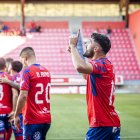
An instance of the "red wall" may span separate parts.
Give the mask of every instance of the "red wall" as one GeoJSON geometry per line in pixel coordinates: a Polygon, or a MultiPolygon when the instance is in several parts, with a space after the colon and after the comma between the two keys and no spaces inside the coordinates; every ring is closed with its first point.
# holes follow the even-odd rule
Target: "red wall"
{"type": "Polygon", "coordinates": [[[140,62],[140,10],[139,10],[135,12],[130,14],[129,17],[129,27],[133,37],[134,41],[134,43],[136,47],[137,54],[139,58],[139,64],[140,62]]]}
{"type": "Polygon", "coordinates": [[[121,21],[122,22],[101,22],[103,21],[98,22],[92,21],[94,22],[90,21],[85,21],[83,22],[82,23],[82,27],[85,28],[96,28],[94,29],[99,28],[108,28],[109,27],[113,29],[115,28],[119,28],[120,29],[125,28],[125,22],[121,21]]]}
{"type": "MultiPolygon", "coordinates": [[[[69,21],[47,21],[49,22],[43,21],[39,21],[35,22],[37,26],[38,25],[39,25],[43,28],[68,28],[69,27],[68,22],[69,21]]],[[[11,28],[20,28],[20,22],[18,21],[12,22],[14,21],[8,21],[3,23],[11,28]]],[[[28,29],[30,26],[30,22],[26,22],[26,24],[25,24],[28,29]]]]}

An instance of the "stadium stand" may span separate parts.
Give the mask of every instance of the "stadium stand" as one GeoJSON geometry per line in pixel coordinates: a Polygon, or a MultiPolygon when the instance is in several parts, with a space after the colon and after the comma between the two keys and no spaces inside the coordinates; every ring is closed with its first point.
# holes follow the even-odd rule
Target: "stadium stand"
{"type": "Polygon", "coordinates": [[[83,22],[83,34],[85,38],[90,36],[89,35],[97,28],[99,28],[99,32],[106,34],[106,30],[107,26],[110,26],[112,28],[112,32],[110,36],[111,41],[112,45],[112,48],[108,56],[114,65],[115,71],[117,75],[122,75],[124,78],[124,80],[139,80],[140,78],[140,71],[139,67],[135,53],[135,50],[131,39],[131,35],[129,29],[125,29],[124,27],[124,23],[122,22],[83,22]],[[92,26],[92,30],[91,28],[92,26]]]}
{"type": "MultiPolygon", "coordinates": [[[[25,43],[24,43],[7,54],[6,53],[5,57],[12,57],[16,59],[18,59],[18,55],[21,49],[26,46],[32,46],[35,50],[37,53],[38,62],[48,67],[52,73],[53,74],[60,75],[73,74],[78,74],[73,68],[71,60],[67,51],[68,42],[68,38],[70,34],[68,22],[66,21],[56,22],[52,21],[54,22],[38,22],[38,25],[42,25],[43,29],[41,33],[27,33],[27,36],[22,38],[26,39],[25,43]]],[[[90,37],[91,33],[93,33],[96,28],[100,28],[99,29],[100,32],[105,34],[106,33],[106,29],[109,25],[111,27],[112,31],[110,38],[111,39],[112,47],[111,51],[108,56],[113,63],[115,68],[115,71],[117,75],[122,75],[124,78],[124,80],[140,80],[140,70],[136,56],[134,47],[132,43],[131,36],[129,29],[125,29],[124,26],[125,26],[124,22],[84,22],[82,23],[83,33],[83,37],[86,38],[90,37]]],[[[29,24],[30,23],[27,23],[27,28],[29,24]]],[[[83,52],[82,48],[80,52],[83,52]]]]}
{"type": "Polygon", "coordinates": [[[44,65],[45,66],[47,66],[52,73],[53,74],[75,74],[76,72],[73,67],[72,64],[71,60],[67,51],[68,42],[68,38],[70,34],[70,32],[68,26],[68,22],[48,22],[45,24],[42,22],[44,24],[38,23],[44,28],[46,28],[40,33],[31,33],[33,34],[27,33],[26,42],[22,45],[18,47],[9,53],[4,56],[7,57],[11,57],[17,59],[18,59],[19,56],[18,55],[21,49],[26,46],[32,46],[35,50],[37,53],[38,62],[44,65]],[[45,25],[46,25],[47,26],[42,26],[45,25]]]}

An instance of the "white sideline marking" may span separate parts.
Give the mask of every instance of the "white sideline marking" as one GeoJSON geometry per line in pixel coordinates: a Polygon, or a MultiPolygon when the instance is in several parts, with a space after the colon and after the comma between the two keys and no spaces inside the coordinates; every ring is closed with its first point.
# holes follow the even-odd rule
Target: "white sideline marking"
{"type": "MultiPolygon", "coordinates": [[[[82,138],[79,137],[75,138],[70,138],[72,139],[66,138],[51,138],[53,139],[50,138],[49,140],[85,140],[82,138]]],[[[121,137],[121,139],[140,139],[140,136],[123,136],[125,137],[121,137]]]]}
{"type": "Polygon", "coordinates": [[[125,137],[121,137],[121,139],[140,139],[140,136],[123,136],[125,137]]]}

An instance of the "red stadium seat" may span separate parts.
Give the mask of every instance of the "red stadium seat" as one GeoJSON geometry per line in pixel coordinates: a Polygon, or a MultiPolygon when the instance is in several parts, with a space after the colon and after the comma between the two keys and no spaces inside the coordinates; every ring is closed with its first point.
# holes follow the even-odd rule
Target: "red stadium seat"
{"type": "MultiPolygon", "coordinates": [[[[130,37],[130,33],[128,29],[125,29],[120,27],[120,29],[112,29],[112,34],[110,35],[111,45],[112,43],[112,48],[108,55],[110,60],[111,60],[114,65],[115,70],[116,74],[120,74],[124,76],[124,80],[140,80],[140,69],[137,62],[133,46],[132,45],[131,39],[130,37]]],[[[89,23],[85,25],[85,22],[83,25],[83,35],[86,39],[87,38],[92,34],[92,30],[88,29],[87,25],[88,26],[92,24],[93,25],[90,21],[89,23]]]]}
{"type": "MultiPolygon", "coordinates": [[[[67,51],[68,42],[68,38],[70,34],[70,32],[68,26],[68,22],[59,22],[59,24],[61,24],[57,29],[56,22],[51,24],[49,21],[49,25],[45,25],[45,23],[42,23],[43,27],[43,29],[41,33],[33,33],[26,37],[26,43],[16,48],[16,49],[5,55],[5,57],[12,57],[17,60],[19,56],[18,56],[22,48],[26,46],[31,46],[35,49],[37,56],[37,61],[45,66],[47,66],[51,72],[51,73],[56,74],[77,74],[76,70],[73,67],[70,55],[67,51]]],[[[134,48],[131,41],[129,29],[124,29],[124,24],[122,23],[113,23],[113,24],[110,22],[112,25],[112,33],[110,36],[112,46],[111,50],[108,55],[109,59],[111,60],[114,65],[114,67],[116,74],[124,76],[124,80],[140,80],[140,71],[134,50],[134,48]]],[[[96,28],[91,28],[94,22],[90,23],[86,22],[84,22],[83,27],[83,34],[84,38],[89,38],[91,34],[95,31],[96,28]]],[[[95,24],[104,27],[104,25],[107,27],[105,22],[101,23],[99,22],[95,24]]],[[[99,30],[100,32],[105,33],[107,32],[104,30],[99,30]]]]}

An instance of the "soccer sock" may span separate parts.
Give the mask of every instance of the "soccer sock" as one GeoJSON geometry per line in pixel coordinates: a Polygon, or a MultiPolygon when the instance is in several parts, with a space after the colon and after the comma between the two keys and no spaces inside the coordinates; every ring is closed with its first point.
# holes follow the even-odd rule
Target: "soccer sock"
{"type": "Polygon", "coordinates": [[[10,140],[12,133],[12,128],[9,128],[8,132],[5,133],[5,140],[10,140]]]}

